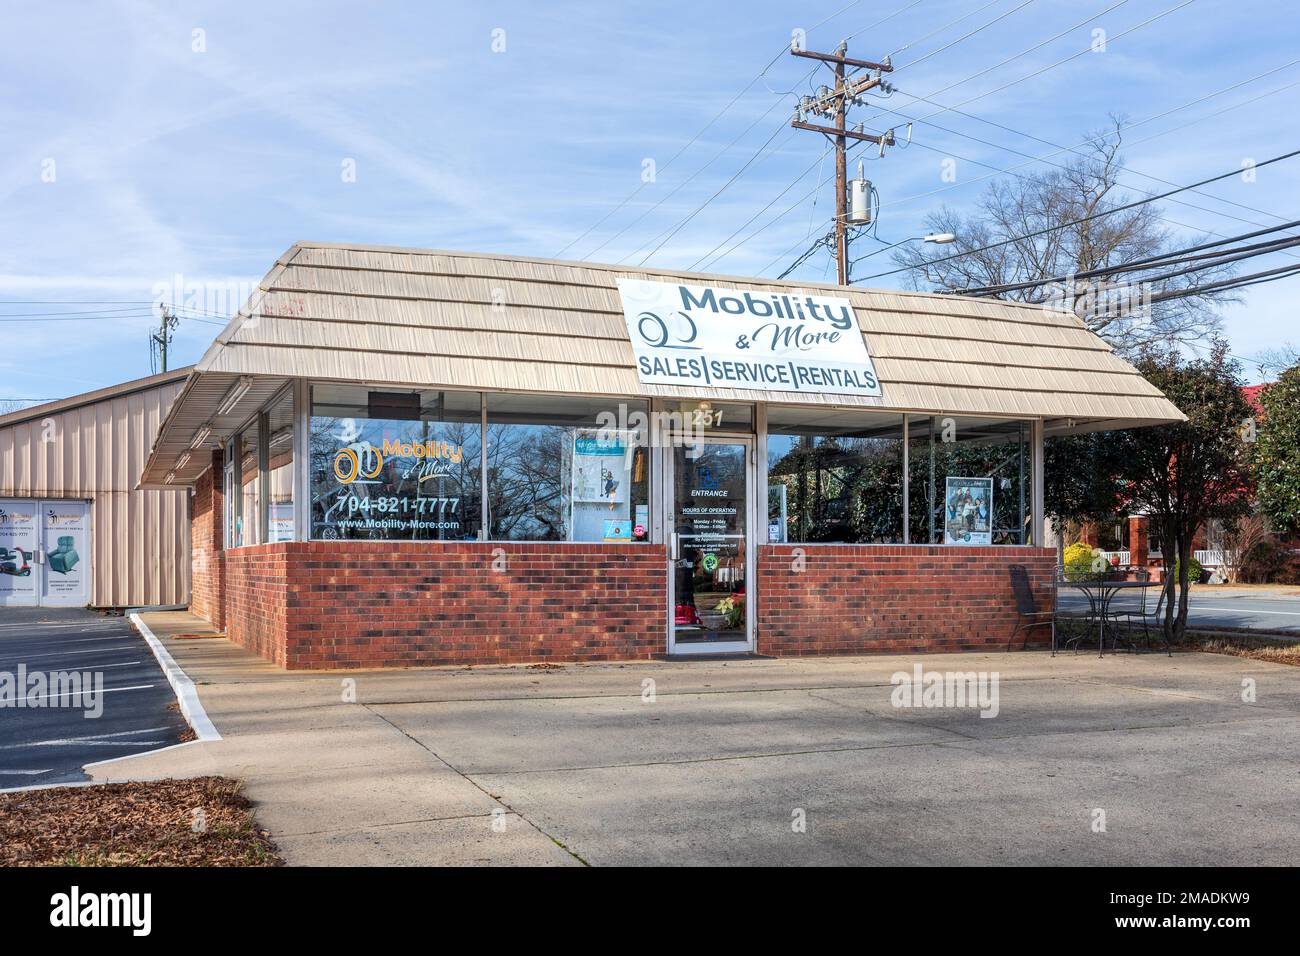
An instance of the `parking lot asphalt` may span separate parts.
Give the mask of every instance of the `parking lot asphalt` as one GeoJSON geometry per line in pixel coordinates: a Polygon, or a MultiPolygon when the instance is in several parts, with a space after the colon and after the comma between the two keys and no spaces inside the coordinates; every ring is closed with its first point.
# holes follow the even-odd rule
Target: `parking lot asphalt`
{"type": "Polygon", "coordinates": [[[19,684],[19,695],[27,698],[20,707],[12,693],[0,694],[0,789],[88,780],[81,767],[88,763],[150,751],[179,742],[187,725],[172,704],[176,698],[148,646],[125,618],[106,616],[83,609],[0,608],[0,690],[6,681],[19,684]],[[55,672],[74,672],[89,678],[80,685],[37,686],[55,672]]]}

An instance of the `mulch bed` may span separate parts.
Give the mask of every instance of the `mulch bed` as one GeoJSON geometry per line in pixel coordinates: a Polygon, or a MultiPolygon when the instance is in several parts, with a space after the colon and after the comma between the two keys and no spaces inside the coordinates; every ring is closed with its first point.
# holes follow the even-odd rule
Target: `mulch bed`
{"type": "Polygon", "coordinates": [[[257,826],[250,801],[241,793],[241,783],[227,778],[213,777],[59,788],[0,794],[0,866],[276,866],[282,863],[268,833],[257,826]]]}

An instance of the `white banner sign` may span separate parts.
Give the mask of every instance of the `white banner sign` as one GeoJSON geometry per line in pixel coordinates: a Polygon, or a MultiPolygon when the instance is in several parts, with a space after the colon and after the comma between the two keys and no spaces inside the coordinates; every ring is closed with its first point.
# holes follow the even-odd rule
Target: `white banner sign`
{"type": "Polygon", "coordinates": [[[641,383],[713,388],[739,388],[881,397],[882,391],[852,307],[847,299],[787,291],[731,289],[619,278],[617,283],[641,383]]]}

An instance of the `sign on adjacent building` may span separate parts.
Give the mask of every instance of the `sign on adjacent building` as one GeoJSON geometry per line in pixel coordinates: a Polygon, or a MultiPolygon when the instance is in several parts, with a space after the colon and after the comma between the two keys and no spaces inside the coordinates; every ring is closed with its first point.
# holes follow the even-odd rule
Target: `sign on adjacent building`
{"type": "Polygon", "coordinates": [[[747,290],[619,278],[617,284],[641,383],[706,388],[733,388],[882,397],[881,387],[850,302],[844,298],[770,289],[747,290]]]}

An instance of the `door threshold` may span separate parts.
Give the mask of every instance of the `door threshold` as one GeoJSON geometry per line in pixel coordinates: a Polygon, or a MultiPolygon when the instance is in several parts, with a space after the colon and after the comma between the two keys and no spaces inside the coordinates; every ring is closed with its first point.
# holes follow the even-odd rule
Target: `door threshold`
{"type": "Polygon", "coordinates": [[[761,654],[754,652],[728,652],[712,653],[704,652],[702,653],[663,653],[652,655],[652,659],[667,662],[697,662],[751,660],[777,660],[774,656],[761,654]]]}

